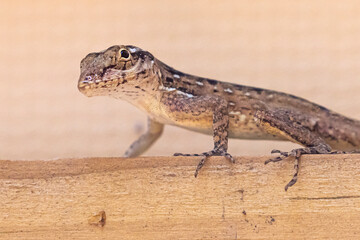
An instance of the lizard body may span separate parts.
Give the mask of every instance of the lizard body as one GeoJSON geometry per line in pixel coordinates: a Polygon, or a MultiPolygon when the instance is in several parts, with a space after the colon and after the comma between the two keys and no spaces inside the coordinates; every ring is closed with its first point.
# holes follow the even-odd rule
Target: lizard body
{"type": "Polygon", "coordinates": [[[88,54],[81,62],[81,73],[78,85],[79,90],[87,96],[110,96],[128,101],[148,114],[148,131],[132,144],[124,155],[130,157],[138,156],[148,149],[161,135],[164,125],[173,125],[199,132],[213,135],[214,143],[214,149],[200,154],[174,154],[178,155],[188,155],[203,156],[195,173],[195,177],[209,155],[221,155],[233,161],[232,156],[227,152],[228,144],[228,138],[282,140],[292,141],[305,147],[286,152],[273,149],[273,153],[280,153],[280,156],[269,160],[275,162],[291,156],[295,157],[295,166],[296,172],[286,189],[297,181],[299,157],[303,154],[315,154],[334,153],[333,150],[344,151],[360,150],[360,121],[348,118],[302,98],[280,92],[219,81],[195,76],[178,71],[155,58],[152,54],[137,47],[129,45],[116,45],[101,52],[88,54]]]}

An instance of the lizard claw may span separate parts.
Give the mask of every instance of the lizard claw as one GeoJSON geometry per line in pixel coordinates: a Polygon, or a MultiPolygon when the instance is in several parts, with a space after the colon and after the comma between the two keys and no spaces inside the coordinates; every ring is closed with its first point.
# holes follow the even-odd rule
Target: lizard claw
{"type": "Polygon", "coordinates": [[[221,155],[226,157],[225,158],[229,160],[231,163],[235,163],[235,159],[233,158],[231,154],[227,153],[221,155]]]}
{"type": "Polygon", "coordinates": [[[266,160],[264,163],[265,165],[271,162],[278,162],[283,160],[289,156],[282,155],[280,156],[266,160]]]}
{"type": "Polygon", "coordinates": [[[280,153],[283,152],[277,149],[273,149],[271,152],[271,154],[278,153],[280,153]]]}

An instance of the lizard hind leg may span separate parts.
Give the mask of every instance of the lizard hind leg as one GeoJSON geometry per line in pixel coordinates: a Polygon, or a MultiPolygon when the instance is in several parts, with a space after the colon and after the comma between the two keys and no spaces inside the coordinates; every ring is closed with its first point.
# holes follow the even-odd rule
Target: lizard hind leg
{"type": "Polygon", "coordinates": [[[331,154],[331,148],[319,134],[310,127],[311,119],[304,119],[304,116],[297,112],[290,110],[285,111],[276,109],[271,111],[260,111],[255,114],[260,119],[259,127],[262,127],[266,131],[280,135],[291,141],[299,144],[305,146],[304,148],[300,148],[294,149],[288,152],[283,152],[279,150],[272,150],[272,153],[277,153],[280,155],[264,162],[267,164],[271,162],[278,162],[290,158],[294,158],[295,160],[294,166],[295,172],[290,182],[285,186],[285,190],[294,185],[298,179],[300,156],[307,154],[331,154]]]}

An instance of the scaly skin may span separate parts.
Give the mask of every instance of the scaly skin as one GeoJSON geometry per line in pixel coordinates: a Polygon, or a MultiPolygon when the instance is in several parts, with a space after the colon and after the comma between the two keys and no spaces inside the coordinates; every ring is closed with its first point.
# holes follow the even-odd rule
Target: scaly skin
{"type": "Polygon", "coordinates": [[[275,150],[271,153],[280,153],[278,157],[269,160],[265,163],[279,161],[291,156],[295,158],[295,173],[293,178],[285,188],[286,190],[296,182],[299,168],[298,162],[301,155],[308,154],[343,153],[345,151],[354,151],[360,149],[360,121],[350,119],[304,99],[291,95],[279,92],[213,80],[183,73],[168,66],[157,59],[150,53],[134,46],[126,45],[118,45],[109,48],[101,52],[88,54],[81,62],[81,73],[78,85],[79,90],[87,96],[110,96],[128,101],[148,114],[148,131],[132,144],[125,153],[125,157],[135,157],[147,150],[161,135],[164,124],[174,125],[199,132],[213,135],[214,143],[214,149],[200,154],[182,154],[178,153],[174,155],[203,156],[195,172],[196,177],[208,156],[221,155],[232,161],[232,156],[227,152],[228,144],[228,138],[284,140],[295,142],[305,147],[286,152],[275,150]]]}

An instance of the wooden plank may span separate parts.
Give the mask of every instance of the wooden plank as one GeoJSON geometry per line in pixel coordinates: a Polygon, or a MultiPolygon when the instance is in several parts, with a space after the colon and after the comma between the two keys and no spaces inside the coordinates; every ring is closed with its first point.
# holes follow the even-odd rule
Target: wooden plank
{"type": "Polygon", "coordinates": [[[300,177],[297,184],[285,192],[284,187],[291,178],[294,163],[290,160],[275,164],[262,164],[268,157],[236,157],[237,163],[232,165],[220,157],[211,158],[202,170],[197,178],[192,177],[199,157],[151,157],[131,159],[119,158],[70,159],[50,161],[0,161],[0,239],[193,239],[357,239],[360,235],[360,155],[324,155],[322,156],[306,156],[302,158],[300,177]]]}

